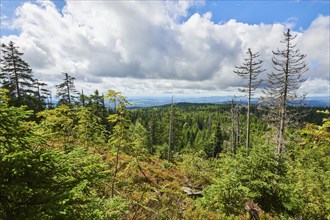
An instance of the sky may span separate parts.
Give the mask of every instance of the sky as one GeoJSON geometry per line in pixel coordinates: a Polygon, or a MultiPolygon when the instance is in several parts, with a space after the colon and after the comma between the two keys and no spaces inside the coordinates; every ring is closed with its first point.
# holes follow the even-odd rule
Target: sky
{"type": "MultiPolygon", "coordinates": [[[[1,0],[1,43],[14,42],[24,54],[23,57],[30,65],[36,78],[49,84],[49,88],[55,92],[55,85],[62,82],[63,77],[61,73],[66,72],[76,78],[75,84],[78,90],[88,95],[97,89],[102,93],[110,89],[119,91],[128,96],[167,96],[171,95],[194,96],[211,96],[240,95],[238,88],[245,85],[245,81],[233,73],[235,66],[240,65],[246,56],[247,49],[251,48],[253,52],[259,52],[266,72],[260,76],[264,80],[272,70],[271,62],[273,50],[282,48],[281,41],[284,32],[289,28],[297,35],[295,42],[302,53],[307,55],[306,61],[309,65],[309,71],[304,74],[305,80],[298,92],[313,96],[330,96],[330,19],[329,15],[330,7],[329,1],[304,1],[300,0],[282,1],[158,1],[87,1],[69,0],[63,1],[37,0],[25,1],[1,0]]],[[[256,93],[260,94],[261,88],[256,93]]]]}

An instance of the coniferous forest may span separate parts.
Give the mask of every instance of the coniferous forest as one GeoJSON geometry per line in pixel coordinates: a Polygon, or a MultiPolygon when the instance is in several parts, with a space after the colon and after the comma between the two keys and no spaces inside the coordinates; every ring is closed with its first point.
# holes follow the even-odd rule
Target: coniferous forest
{"type": "Polygon", "coordinates": [[[273,52],[273,70],[264,69],[261,55],[249,48],[242,63],[237,65],[233,73],[246,79],[246,87],[240,90],[247,96],[247,105],[233,101],[223,105],[209,104],[176,103],[155,107],[131,109],[126,97],[110,88],[104,94],[97,90],[92,94],[79,93],[75,87],[75,78],[68,73],[62,73],[63,81],[55,87],[58,102],[54,103],[46,84],[34,78],[33,71],[23,57],[19,47],[13,42],[1,45],[0,137],[0,219],[203,219],[330,219],[330,180],[329,176],[330,148],[330,115],[328,109],[303,106],[303,98],[297,91],[304,78],[303,73],[309,68],[304,60],[306,54],[301,54],[294,42],[295,37],[288,29],[283,35],[282,46],[273,52]],[[256,90],[260,85],[260,73],[269,75],[264,91],[257,104],[250,102],[256,90]]]}

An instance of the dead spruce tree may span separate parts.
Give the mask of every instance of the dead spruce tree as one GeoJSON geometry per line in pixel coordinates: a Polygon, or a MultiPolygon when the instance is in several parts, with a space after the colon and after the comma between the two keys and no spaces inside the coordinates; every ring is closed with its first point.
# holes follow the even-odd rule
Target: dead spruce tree
{"type": "Polygon", "coordinates": [[[274,122],[277,130],[276,142],[277,148],[277,153],[281,154],[283,151],[285,143],[285,130],[288,123],[294,119],[290,113],[288,107],[297,105],[304,100],[304,96],[297,93],[297,91],[304,79],[302,78],[302,74],[308,70],[307,64],[304,60],[306,55],[300,53],[293,41],[297,35],[292,34],[289,28],[284,34],[283,38],[281,41],[283,48],[273,51],[272,65],[274,70],[268,76],[268,84],[264,91],[264,96],[261,97],[261,102],[263,102],[268,109],[270,115],[269,119],[274,122]]]}
{"type": "Polygon", "coordinates": [[[230,116],[231,124],[231,129],[232,152],[234,156],[235,154],[236,156],[237,148],[241,146],[240,136],[241,132],[241,117],[242,105],[235,103],[233,99],[231,102],[230,116]]]}
{"type": "Polygon", "coordinates": [[[235,66],[235,68],[234,73],[248,81],[244,88],[238,89],[242,92],[247,93],[248,102],[247,107],[247,112],[246,133],[246,147],[248,151],[250,147],[250,135],[251,131],[250,126],[251,128],[250,121],[250,116],[251,98],[254,94],[255,89],[256,89],[260,82],[258,79],[259,74],[266,70],[262,69],[262,65],[263,61],[258,59],[260,55],[257,51],[257,53],[253,53],[249,47],[247,53],[248,55],[244,60],[241,66],[235,66]]]}
{"type": "Polygon", "coordinates": [[[173,119],[174,103],[174,99],[172,95],[172,100],[170,108],[170,111],[169,115],[170,113],[169,124],[169,130],[168,145],[168,149],[167,160],[170,161],[172,148],[173,142],[173,119]]]}

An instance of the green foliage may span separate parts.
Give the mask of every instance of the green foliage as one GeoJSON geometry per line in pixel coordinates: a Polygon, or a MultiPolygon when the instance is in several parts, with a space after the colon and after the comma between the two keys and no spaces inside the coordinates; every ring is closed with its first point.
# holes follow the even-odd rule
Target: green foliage
{"type": "Polygon", "coordinates": [[[104,95],[100,95],[98,90],[95,90],[94,93],[89,96],[85,96],[84,94],[81,94],[80,97],[81,106],[85,107],[89,107],[87,108],[90,109],[93,114],[101,119],[102,124],[106,124],[106,117],[108,112],[107,111],[105,104],[104,95]]]}
{"type": "Polygon", "coordinates": [[[75,78],[71,76],[67,73],[63,73],[64,77],[63,82],[58,85],[56,85],[57,90],[57,94],[56,94],[60,99],[58,103],[60,105],[64,104],[73,105],[75,100],[78,93],[75,87],[74,82],[75,78]]]}
{"type": "Polygon", "coordinates": [[[260,208],[269,213],[274,213],[284,219],[294,218],[305,219],[327,219],[330,207],[329,198],[329,190],[330,186],[329,175],[329,157],[330,153],[329,148],[330,144],[329,119],[325,119],[323,126],[307,125],[302,132],[304,138],[302,143],[288,145],[288,152],[279,157],[275,152],[273,147],[264,147],[258,146],[252,149],[249,155],[240,152],[234,157],[225,154],[217,161],[215,171],[217,176],[212,184],[203,193],[203,198],[199,199],[197,204],[200,209],[208,210],[209,213],[218,213],[220,216],[223,212],[228,216],[232,214],[241,216],[244,212],[244,203],[247,201],[253,201],[259,204],[260,208]]]}
{"type": "Polygon", "coordinates": [[[98,155],[88,155],[84,150],[77,148],[66,155],[58,150],[42,149],[35,151],[29,150],[10,152],[1,158],[1,199],[0,216],[6,219],[106,219],[107,214],[119,216],[117,212],[122,210],[125,203],[121,204],[121,206],[115,205],[109,199],[98,197],[103,187],[102,182],[107,180],[108,173],[106,164],[102,163],[98,155]],[[111,210],[116,213],[110,213],[111,210]]]}
{"type": "Polygon", "coordinates": [[[285,170],[285,165],[277,156],[274,151],[273,147],[254,147],[248,155],[241,151],[234,157],[226,155],[217,162],[217,176],[214,183],[204,191],[204,197],[200,201],[200,206],[207,208],[220,214],[225,212],[227,215],[234,214],[236,215],[244,213],[244,203],[248,201],[253,201],[259,204],[262,209],[268,212],[283,212],[283,206],[281,203],[281,197],[284,193],[280,186],[285,170]]]}
{"type": "Polygon", "coordinates": [[[149,148],[148,141],[148,135],[147,131],[139,121],[138,121],[134,124],[136,125],[131,125],[129,131],[129,137],[131,144],[132,147],[131,151],[133,152],[127,152],[127,154],[132,154],[136,156],[137,157],[143,157],[148,155],[152,153],[152,149],[149,148]]]}
{"type": "Polygon", "coordinates": [[[195,188],[201,188],[207,186],[211,183],[213,178],[212,161],[207,159],[207,157],[203,151],[202,152],[193,154],[188,154],[181,156],[183,157],[183,161],[181,162],[180,167],[182,174],[184,175],[187,182],[190,187],[195,188]]]}
{"type": "Polygon", "coordinates": [[[95,147],[105,145],[107,141],[107,132],[105,127],[101,122],[102,119],[93,113],[91,109],[85,107],[81,107],[76,110],[75,114],[76,120],[76,124],[74,128],[73,129],[74,138],[75,140],[79,140],[79,142],[83,144],[86,149],[90,147],[95,147]]]}
{"type": "Polygon", "coordinates": [[[106,213],[101,212],[100,211],[96,219],[103,219],[107,220],[108,219],[121,219],[121,218],[129,213],[129,206],[131,203],[131,202],[118,196],[113,197],[115,198],[104,200],[100,200],[99,204],[105,212],[106,213]]]}
{"type": "Polygon", "coordinates": [[[225,128],[230,121],[226,118],[229,113],[225,112],[227,106],[206,105],[196,106],[187,106],[169,106],[140,109],[132,111],[133,122],[139,119],[142,126],[143,125],[147,131],[148,135],[148,147],[150,151],[157,154],[162,158],[166,158],[168,153],[169,135],[170,116],[172,111],[172,119],[171,152],[173,156],[179,155],[183,153],[191,153],[203,151],[210,157],[214,157],[223,150],[223,141],[227,139],[228,133],[224,132],[225,128]]]}
{"type": "MultiPolygon", "coordinates": [[[[330,117],[324,119],[324,122],[322,126],[318,126],[309,124],[302,130],[303,141],[300,145],[292,147],[290,164],[287,176],[288,185],[291,189],[290,193],[291,197],[285,204],[287,208],[291,210],[297,217],[305,219],[330,219],[330,179],[328,178],[330,173],[329,169],[330,155],[330,117]]],[[[325,114],[330,115],[326,111],[325,114]]]]}
{"type": "Polygon", "coordinates": [[[26,111],[24,107],[8,107],[8,99],[6,95],[6,90],[1,90],[0,113],[0,139],[1,153],[9,152],[13,148],[19,147],[20,148],[24,148],[26,144],[33,142],[38,139],[38,135],[32,137],[32,132],[31,128],[35,127],[35,122],[27,122],[26,120],[32,115],[32,111],[26,111]]]}
{"type": "Polygon", "coordinates": [[[159,157],[159,158],[164,159],[167,157],[168,151],[168,144],[165,144],[165,143],[161,145],[154,146],[155,149],[155,153],[153,153],[159,157]]]}
{"type": "Polygon", "coordinates": [[[48,139],[49,144],[56,145],[63,144],[65,149],[69,149],[71,145],[72,145],[74,141],[72,132],[75,124],[75,117],[74,110],[67,105],[62,105],[54,109],[46,110],[38,113],[38,117],[42,118],[40,125],[40,130],[45,133],[48,139]]]}
{"type": "Polygon", "coordinates": [[[90,147],[95,147],[106,144],[107,134],[105,127],[101,122],[100,118],[93,114],[90,108],[85,107],[81,107],[74,109],[67,105],[62,105],[54,109],[46,110],[38,113],[38,117],[42,118],[39,126],[42,131],[47,135],[48,140],[48,144],[55,146],[59,143],[64,144],[65,149],[70,149],[74,144],[78,144],[82,145],[87,149],[90,147]]]}
{"type": "MultiPolygon", "coordinates": [[[[231,111],[231,105],[196,105],[187,103],[129,111],[129,101],[119,92],[111,90],[104,96],[97,90],[90,96],[80,95],[80,104],[75,103],[77,92],[74,85],[75,78],[64,72],[64,81],[57,86],[57,95],[60,99],[58,108],[45,110],[45,100],[49,95],[46,85],[33,78],[32,68],[21,58],[22,54],[12,41],[8,45],[2,44],[0,84],[0,219],[197,219],[246,219],[251,218],[244,208],[246,202],[258,203],[260,219],[330,219],[330,120],[328,111],[319,112],[314,108],[296,107],[297,101],[296,91],[303,80],[300,75],[308,69],[304,58],[291,42],[295,37],[288,30],[284,35],[284,48],[273,52],[273,72],[268,75],[269,86],[265,92],[265,101],[270,112],[257,110],[257,106],[249,106],[246,117],[244,107],[231,111]],[[278,155],[268,136],[277,131],[269,129],[270,121],[259,120],[269,113],[277,124],[278,155]],[[298,120],[301,126],[290,125],[291,116],[302,115],[307,109],[308,115],[298,120]],[[202,195],[187,193],[183,187],[196,191],[202,190],[202,195]],[[240,147],[246,138],[247,148],[254,147],[248,152],[240,147]],[[105,104],[105,97],[111,103],[108,111],[105,104]],[[315,123],[302,126],[306,121],[315,123]],[[246,125],[248,132],[241,132],[246,125]],[[37,120],[33,112],[39,112],[37,120]],[[232,154],[233,148],[237,154],[232,154]]],[[[249,57],[235,72],[245,78],[250,74],[247,91],[249,95],[248,103],[257,83],[256,77],[261,71],[261,61],[252,62],[258,55],[249,51],[249,57]]]]}
{"type": "Polygon", "coordinates": [[[23,53],[19,52],[18,47],[15,46],[14,42],[10,41],[8,45],[4,44],[1,44],[1,50],[2,54],[1,61],[1,72],[0,76],[1,82],[1,87],[9,90],[9,95],[11,104],[18,106],[22,105],[27,104],[29,98],[31,98],[34,93],[33,88],[34,79],[33,78],[32,70],[26,62],[22,58],[23,53]]]}
{"type": "Polygon", "coordinates": [[[18,107],[24,105],[28,106],[28,108],[37,112],[45,109],[46,105],[45,101],[48,94],[49,96],[49,91],[45,88],[46,84],[34,79],[33,75],[32,70],[27,62],[22,59],[23,52],[22,54],[19,50],[19,47],[15,46],[14,42],[10,41],[8,45],[4,44],[1,45],[1,63],[0,82],[1,88],[4,88],[8,90],[8,95],[10,99],[8,101],[9,105],[18,107]]]}
{"type": "Polygon", "coordinates": [[[231,122],[229,116],[229,106],[177,106],[172,116],[180,120],[172,121],[178,140],[173,142],[173,154],[170,162],[159,158],[166,158],[168,151],[168,116],[171,110],[169,106],[130,111],[127,109],[128,101],[120,93],[110,90],[106,96],[115,107],[107,118],[112,129],[108,132],[102,119],[105,115],[99,114],[94,110],[103,105],[89,105],[87,96],[85,106],[77,107],[62,105],[54,109],[42,111],[38,115],[41,120],[37,123],[30,120],[33,113],[24,107],[10,107],[6,89],[0,91],[0,219],[244,219],[249,219],[248,215],[244,209],[245,202],[256,202],[263,211],[259,212],[260,219],[325,219],[330,218],[329,172],[330,118],[324,119],[323,125],[306,124],[302,131],[292,128],[288,128],[292,141],[287,144],[287,150],[280,155],[276,154],[273,146],[269,145],[267,124],[253,116],[251,143],[253,147],[249,153],[238,147],[236,156],[231,154],[229,138],[231,122]],[[188,187],[195,191],[204,190],[201,198],[185,193],[181,187],[188,187]]]}
{"type": "Polygon", "coordinates": [[[130,125],[130,113],[127,109],[127,105],[129,105],[128,100],[127,102],[126,97],[122,96],[119,92],[116,92],[110,89],[105,97],[109,99],[112,102],[118,102],[118,105],[116,104],[115,114],[110,114],[108,117],[108,121],[114,125],[112,130],[112,134],[110,135],[110,139],[109,143],[116,149],[124,146],[124,147],[128,145],[128,129],[130,125]]]}
{"type": "Polygon", "coordinates": [[[107,181],[108,174],[107,165],[101,161],[100,155],[94,154],[89,154],[83,149],[78,147],[73,150],[66,153],[62,151],[45,147],[46,138],[39,132],[36,124],[26,121],[32,112],[26,110],[22,107],[19,108],[7,106],[6,99],[2,99],[0,103],[0,113],[1,117],[0,126],[0,144],[1,148],[0,169],[0,195],[1,199],[0,208],[0,218],[7,219],[99,219],[111,217],[115,218],[127,207],[124,202],[121,206],[114,205],[116,198],[112,203],[105,198],[99,196],[104,186],[102,182],[107,181]]]}
{"type": "Polygon", "coordinates": [[[215,126],[214,124],[211,135],[211,140],[210,144],[206,147],[204,149],[205,152],[207,153],[208,157],[217,157],[217,156],[223,149],[224,136],[220,126],[220,125],[219,121],[215,126]]]}
{"type": "Polygon", "coordinates": [[[130,113],[127,109],[127,105],[129,105],[128,100],[127,102],[126,97],[122,96],[120,92],[117,92],[112,90],[108,90],[108,92],[106,96],[110,101],[115,103],[115,114],[111,114],[107,117],[110,123],[114,124],[110,138],[109,142],[111,146],[116,152],[116,158],[115,165],[113,173],[111,189],[111,197],[113,198],[115,194],[115,184],[117,180],[117,175],[119,168],[119,155],[122,148],[127,148],[129,145],[128,129],[130,125],[130,113]],[[118,100],[118,105],[116,104],[118,100]]]}

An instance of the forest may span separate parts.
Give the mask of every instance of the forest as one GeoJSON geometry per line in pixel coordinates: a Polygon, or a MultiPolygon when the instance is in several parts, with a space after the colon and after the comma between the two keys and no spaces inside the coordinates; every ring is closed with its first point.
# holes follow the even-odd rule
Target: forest
{"type": "Polygon", "coordinates": [[[240,66],[236,66],[234,73],[246,80],[246,87],[239,89],[247,96],[248,104],[240,104],[233,101],[223,105],[209,104],[177,103],[156,107],[131,109],[126,97],[119,92],[110,89],[104,94],[96,90],[93,94],[87,95],[75,89],[75,77],[63,72],[63,82],[56,86],[58,102],[53,103],[46,84],[34,78],[32,69],[22,58],[23,54],[14,43],[2,44],[0,104],[0,219],[193,219],[330,219],[330,181],[329,177],[330,147],[330,114],[328,108],[301,106],[303,98],[297,91],[303,79],[302,74],[309,68],[304,61],[305,55],[301,54],[293,42],[295,36],[288,31],[283,34],[283,47],[273,52],[273,69],[268,75],[267,85],[258,104],[249,103],[260,83],[259,74],[265,73],[259,53],[248,50],[246,58],[240,66]]]}

